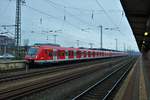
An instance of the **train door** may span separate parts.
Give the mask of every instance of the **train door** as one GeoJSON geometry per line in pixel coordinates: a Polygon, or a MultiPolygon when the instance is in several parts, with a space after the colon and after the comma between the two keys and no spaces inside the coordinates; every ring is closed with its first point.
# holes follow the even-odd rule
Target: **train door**
{"type": "Polygon", "coordinates": [[[98,53],[97,50],[95,56],[96,54],[96,59],[98,57],[98,53]]]}
{"type": "Polygon", "coordinates": [[[53,49],[53,60],[56,61],[57,61],[57,49],[53,49]]]}
{"type": "Polygon", "coordinates": [[[51,49],[49,49],[49,57],[48,55],[49,59],[48,57],[49,60],[53,60],[53,50],[51,49]]]}
{"type": "Polygon", "coordinates": [[[68,57],[69,59],[73,59],[74,58],[74,54],[72,50],[69,50],[68,53],[68,57]]]}
{"type": "Polygon", "coordinates": [[[86,51],[82,52],[84,53],[84,58],[88,57],[87,56],[87,52],[86,51]]]}
{"type": "Polygon", "coordinates": [[[95,51],[93,51],[92,54],[92,58],[95,58],[95,51]]]}
{"type": "Polygon", "coordinates": [[[60,60],[65,60],[65,50],[58,50],[57,53],[57,59],[60,60]]]}
{"type": "Polygon", "coordinates": [[[80,59],[81,57],[81,51],[78,51],[76,52],[77,56],[76,54],[77,59],[80,59]]]}
{"type": "Polygon", "coordinates": [[[53,50],[51,49],[45,49],[44,52],[44,59],[47,60],[53,60],[53,50]]]}
{"type": "Polygon", "coordinates": [[[69,56],[68,58],[69,55],[68,50],[65,50],[65,59],[68,60],[69,56]]]}
{"type": "Polygon", "coordinates": [[[102,51],[102,57],[104,57],[104,51],[102,51]]]}
{"type": "Polygon", "coordinates": [[[92,57],[91,56],[91,52],[89,50],[88,52],[88,58],[92,57]]]}
{"type": "Polygon", "coordinates": [[[77,55],[77,53],[76,55],[77,51],[78,50],[74,50],[74,58],[76,61],[77,55]]]}

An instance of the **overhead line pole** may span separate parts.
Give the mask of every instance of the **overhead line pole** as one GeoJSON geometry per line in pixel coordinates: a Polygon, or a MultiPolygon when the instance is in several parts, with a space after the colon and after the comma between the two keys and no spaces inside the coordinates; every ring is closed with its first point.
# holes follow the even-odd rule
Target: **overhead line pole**
{"type": "Polygon", "coordinates": [[[20,51],[21,39],[21,1],[23,0],[16,0],[16,14],[15,27],[15,41],[16,51],[15,49],[16,53],[15,51],[17,57],[21,56],[20,55],[20,51]]]}
{"type": "Polygon", "coordinates": [[[103,30],[103,26],[101,25],[99,26],[100,30],[100,49],[104,48],[103,47],[103,32],[102,34],[103,30]]]}
{"type": "Polygon", "coordinates": [[[118,49],[118,39],[115,39],[116,43],[116,52],[118,49]]]}
{"type": "Polygon", "coordinates": [[[126,52],[126,44],[124,42],[124,52],[126,52]]]}
{"type": "Polygon", "coordinates": [[[92,47],[93,49],[93,43],[89,43],[91,49],[92,47]]]}
{"type": "Polygon", "coordinates": [[[79,40],[75,40],[77,41],[77,46],[79,49],[79,40]]]}
{"type": "Polygon", "coordinates": [[[54,36],[53,34],[54,38],[54,44],[56,44],[56,37],[59,36],[55,34],[54,36]]]}

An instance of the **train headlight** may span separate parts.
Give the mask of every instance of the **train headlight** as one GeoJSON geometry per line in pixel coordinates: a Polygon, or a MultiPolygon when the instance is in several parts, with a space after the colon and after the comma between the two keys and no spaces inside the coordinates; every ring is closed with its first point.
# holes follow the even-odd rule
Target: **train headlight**
{"type": "Polygon", "coordinates": [[[45,58],[43,57],[39,58],[43,60],[45,58]]]}
{"type": "Polygon", "coordinates": [[[36,55],[35,58],[36,59],[39,57],[36,55]]]}

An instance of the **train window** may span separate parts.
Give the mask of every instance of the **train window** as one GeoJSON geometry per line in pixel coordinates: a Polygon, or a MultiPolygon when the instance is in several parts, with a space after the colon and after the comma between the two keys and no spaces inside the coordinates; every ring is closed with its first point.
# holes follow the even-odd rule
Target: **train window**
{"type": "Polygon", "coordinates": [[[93,56],[95,56],[95,52],[93,52],[93,56]]]}
{"type": "Polygon", "coordinates": [[[65,51],[59,51],[58,54],[58,56],[65,56],[65,51]]]}
{"type": "Polygon", "coordinates": [[[36,54],[38,50],[37,48],[30,48],[28,51],[28,55],[36,55],[36,54]]]}
{"type": "Polygon", "coordinates": [[[71,56],[71,51],[68,51],[68,56],[71,56]]]}
{"type": "Polygon", "coordinates": [[[91,52],[89,50],[88,52],[88,56],[90,57],[91,56],[91,52]]]}
{"type": "Polygon", "coordinates": [[[67,51],[69,52],[69,56],[73,56],[73,51],[67,51]]]}
{"type": "Polygon", "coordinates": [[[79,55],[79,51],[77,51],[76,53],[77,57],[79,55]]]}
{"type": "Polygon", "coordinates": [[[97,56],[99,56],[99,53],[97,51],[97,56]]]}
{"type": "Polygon", "coordinates": [[[57,51],[57,56],[60,56],[60,51],[57,51]]]}
{"type": "Polygon", "coordinates": [[[51,57],[53,56],[53,52],[51,50],[49,53],[50,58],[51,57]]]}
{"type": "Polygon", "coordinates": [[[61,52],[61,56],[65,56],[65,52],[61,52]]]}
{"type": "Polygon", "coordinates": [[[99,51],[99,56],[101,56],[100,52],[99,51]]]}
{"type": "Polygon", "coordinates": [[[84,50],[82,53],[83,57],[85,54],[84,50]]]}
{"type": "Polygon", "coordinates": [[[83,53],[81,50],[80,53],[81,57],[83,53]]]}
{"type": "Polygon", "coordinates": [[[71,56],[73,56],[73,51],[71,51],[71,56]]]}
{"type": "Polygon", "coordinates": [[[45,50],[45,54],[49,54],[49,51],[47,50],[45,50]]]}
{"type": "Polygon", "coordinates": [[[77,55],[80,56],[81,56],[81,51],[77,51],[77,55]]]}
{"type": "Polygon", "coordinates": [[[102,56],[104,56],[104,52],[102,52],[102,56]]]}
{"type": "Polygon", "coordinates": [[[86,56],[86,51],[84,51],[84,56],[86,56]]]}

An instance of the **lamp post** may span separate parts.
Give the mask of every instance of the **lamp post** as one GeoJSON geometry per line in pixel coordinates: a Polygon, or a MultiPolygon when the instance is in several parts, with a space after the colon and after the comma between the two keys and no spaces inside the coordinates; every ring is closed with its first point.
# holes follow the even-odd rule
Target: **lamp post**
{"type": "MultiPolygon", "coordinates": [[[[112,31],[113,30],[120,31],[119,28],[120,27],[115,27],[113,28],[105,28],[105,30],[111,30],[112,31]]],[[[118,50],[118,39],[117,38],[115,39],[116,43],[116,50],[118,50]]]]}
{"type": "MultiPolygon", "coordinates": [[[[57,36],[59,36],[55,33],[62,33],[62,30],[52,30],[48,31],[43,31],[41,32],[50,33],[54,33],[53,38],[54,36],[54,44],[56,44],[57,36]]],[[[47,35],[47,39],[48,41],[48,37],[47,35]]]]}
{"type": "Polygon", "coordinates": [[[116,37],[115,42],[116,40],[116,52],[118,49],[118,39],[116,37]]]}
{"type": "Polygon", "coordinates": [[[103,47],[103,26],[101,25],[98,26],[100,30],[100,49],[104,48],[103,47]]]}
{"type": "Polygon", "coordinates": [[[126,44],[124,42],[123,46],[124,44],[124,52],[126,52],[126,44]]]}
{"type": "Polygon", "coordinates": [[[79,49],[79,40],[75,40],[77,41],[77,46],[79,49]]]}
{"type": "Polygon", "coordinates": [[[92,47],[93,49],[93,43],[89,43],[91,49],[92,47]]]}
{"type": "MultiPolygon", "coordinates": [[[[103,47],[103,26],[101,25],[100,25],[98,27],[100,31],[100,49],[104,48],[103,47]]],[[[120,31],[119,28],[120,27],[116,27],[114,28],[104,28],[106,30],[112,30],[110,31],[115,30],[120,31]]]]}
{"type": "Polygon", "coordinates": [[[54,36],[53,34],[54,38],[54,44],[56,44],[56,37],[59,36],[55,34],[54,36]]]}

